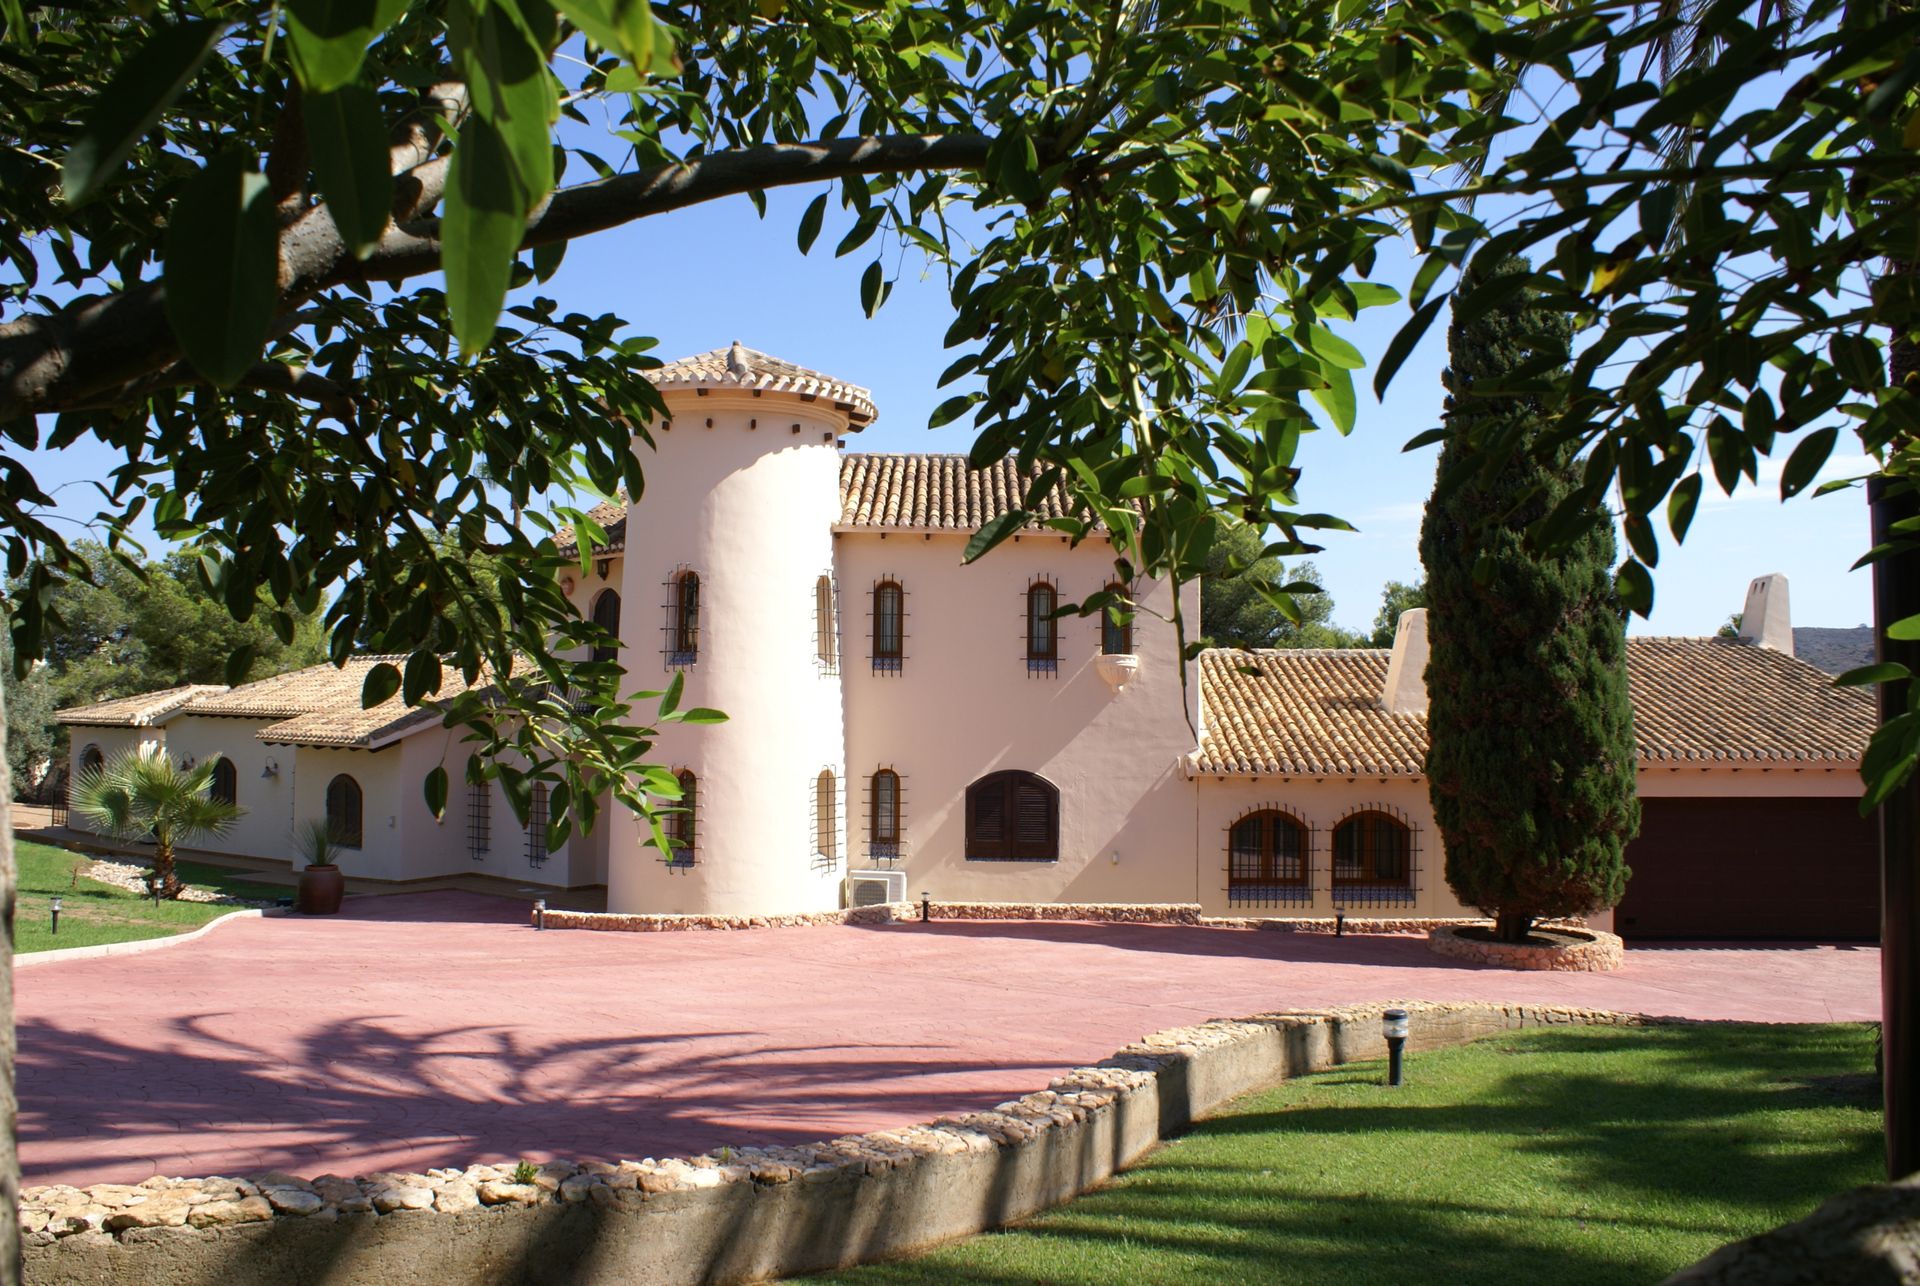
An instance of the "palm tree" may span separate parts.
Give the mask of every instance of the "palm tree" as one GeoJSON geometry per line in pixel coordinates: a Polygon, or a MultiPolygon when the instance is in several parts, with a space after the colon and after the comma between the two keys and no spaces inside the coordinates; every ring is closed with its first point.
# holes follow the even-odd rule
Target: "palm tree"
{"type": "Polygon", "coordinates": [[[245,810],[210,795],[210,787],[217,758],[191,770],[178,767],[165,753],[130,750],[79,776],[69,808],[99,830],[121,840],[136,841],[152,838],[154,875],[165,898],[177,898],[182,889],[174,866],[176,844],[224,833],[245,810]]]}

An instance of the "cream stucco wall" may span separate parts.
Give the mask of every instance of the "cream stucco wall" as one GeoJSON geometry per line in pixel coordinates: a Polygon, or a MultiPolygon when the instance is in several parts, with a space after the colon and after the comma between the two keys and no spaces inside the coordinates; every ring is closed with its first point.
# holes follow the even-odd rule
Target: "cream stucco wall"
{"type": "Polygon", "coordinates": [[[298,822],[326,817],[326,790],[336,775],[349,774],[362,789],[362,846],[343,850],[338,860],[345,875],[386,880],[410,879],[421,873],[410,859],[401,825],[403,783],[399,753],[394,750],[375,752],[306,746],[278,748],[294,760],[293,817],[298,822]]]}
{"type": "MultiPolygon", "coordinates": [[[[1113,581],[1113,553],[1103,542],[1072,547],[1059,535],[1024,534],[969,566],[962,563],[966,534],[848,531],[838,537],[846,658],[849,791],[857,869],[904,869],[910,895],[960,900],[1187,901],[1194,896],[1194,789],[1177,767],[1194,742],[1187,715],[1197,694],[1191,687],[1183,696],[1169,585],[1146,583],[1133,632],[1140,668],[1124,690],[1116,693],[1096,670],[1101,628],[1097,617],[1060,618],[1057,673],[1030,675],[1025,658],[1026,593],[1040,576],[1055,582],[1062,602],[1079,601],[1113,581]],[[1033,772],[1060,790],[1060,858],[1050,863],[967,861],[964,851],[966,786],[988,773],[1010,769],[1033,772]],[[869,859],[868,778],[883,766],[901,775],[904,856],[890,866],[869,859]],[[900,674],[875,674],[871,660],[871,591],[883,579],[897,580],[906,592],[905,657],[900,674]]],[[[1198,622],[1197,587],[1189,585],[1184,611],[1188,623],[1198,622]]]]}
{"type": "Polygon", "coordinates": [[[191,759],[197,766],[221,755],[235,763],[237,803],[245,812],[223,835],[197,839],[193,846],[216,852],[291,860],[290,834],[295,820],[294,753],[291,747],[265,745],[255,735],[272,721],[241,718],[215,718],[182,713],[168,724],[168,751],[178,763],[191,759]],[[270,764],[276,770],[269,776],[266,771],[270,764]]]}
{"type": "MultiPolygon", "coordinates": [[[[686,667],[683,705],[715,707],[731,716],[723,725],[665,727],[650,760],[695,771],[699,781],[696,860],[689,868],[667,869],[635,817],[617,807],[607,816],[609,909],[624,912],[761,913],[829,909],[838,906],[846,863],[844,837],[835,861],[821,860],[812,841],[812,782],[826,768],[844,785],[840,679],[820,666],[815,657],[814,602],[816,579],[833,570],[832,526],[839,511],[837,438],[846,421],[830,404],[779,393],[677,390],[667,396],[674,420],[654,430],[657,452],[636,447],[654,484],[630,510],[622,580],[624,659],[631,688],[664,688],[672,675],[664,650],[668,582],[678,568],[689,568],[700,576],[701,608],[698,660],[686,667]]],[[[651,710],[642,703],[634,717],[645,723],[651,710]]]]}

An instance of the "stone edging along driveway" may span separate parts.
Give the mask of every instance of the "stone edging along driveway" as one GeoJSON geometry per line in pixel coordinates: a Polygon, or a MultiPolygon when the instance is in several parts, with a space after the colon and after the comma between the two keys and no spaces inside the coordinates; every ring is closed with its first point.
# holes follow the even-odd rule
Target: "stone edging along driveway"
{"type": "Polygon", "coordinates": [[[206,935],[218,927],[243,918],[259,918],[270,912],[259,908],[247,908],[221,915],[188,932],[160,937],[72,948],[56,949],[14,955],[13,966],[16,970],[68,961],[138,953],[162,949],[190,942],[206,935]]]}
{"type": "MultiPolygon", "coordinates": [[[[919,1125],[798,1146],[722,1149],[690,1159],[547,1164],[522,1183],[507,1168],[492,1166],[305,1180],[285,1174],[27,1189],[20,1202],[28,1279],[38,1283],[260,1281],[292,1284],[350,1281],[624,1282],[742,1282],[894,1257],[1021,1219],[1080,1194],[1234,1097],[1299,1074],[1384,1055],[1379,1004],[1210,1022],[1156,1033],[1017,1100],[919,1125]]],[[[1523,1027],[1571,1024],[1635,1025],[1659,1020],[1606,1011],[1522,1005],[1412,1003],[1412,1049],[1431,1049],[1523,1027]]]]}

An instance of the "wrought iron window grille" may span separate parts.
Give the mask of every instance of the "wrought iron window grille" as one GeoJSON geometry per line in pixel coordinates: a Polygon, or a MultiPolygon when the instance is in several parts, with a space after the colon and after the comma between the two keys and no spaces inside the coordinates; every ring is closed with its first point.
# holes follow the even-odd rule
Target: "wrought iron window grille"
{"type": "Polygon", "coordinates": [[[838,621],[837,584],[832,572],[825,572],[816,579],[814,591],[815,666],[821,677],[837,676],[840,672],[840,646],[838,621]]]}
{"type": "Polygon", "coordinates": [[[874,584],[869,597],[871,656],[872,672],[877,675],[897,676],[903,673],[907,638],[907,596],[901,581],[889,573],[874,584]]]}
{"type": "Polygon", "coordinates": [[[1059,620],[1054,614],[1058,609],[1059,595],[1057,582],[1050,575],[1042,574],[1032,580],[1022,594],[1025,658],[1028,677],[1053,677],[1057,675],[1059,656],[1059,620]]]}
{"type": "Polygon", "coordinates": [[[832,870],[837,868],[839,860],[839,772],[831,766],[820,769],[813,779],[810,788],[810,824],[809,847],[812,854],[811,865],[815,870],[832,870]]]}
{"type": "Polygon", "coordinates": [[[491,789],[488,783],[469,783],[467,819],[468,845],[472,861],[484,863],[486,854],[490,851],[491,813],[491,789]]]}
{"type": "Polygon", "coordinates": [[[703,624],[701,606],[703,587],[699,574],[690,566],[676,566],[663,583],[663,657],[667,671],[683,669],[696,664],[699,658],[703,624]]]}
{"type": "Polygon", "coordinates": [[[549,856],[547,837],[549,817],[549,804],[547,787],[542,783],[536,783],[532,788],[526,832],[526,856],[531,867],[538,869],[543,867],[549,856]]]}
{"type": "Polygon", "coordinates": [[[868,862],[888,867],[906,857],[908,852],[904,834],[906,813],[905,787],[906,778],[891,765],[883,765],[863,778],[863,810],[866,826],[866,849],[868,862]]]}

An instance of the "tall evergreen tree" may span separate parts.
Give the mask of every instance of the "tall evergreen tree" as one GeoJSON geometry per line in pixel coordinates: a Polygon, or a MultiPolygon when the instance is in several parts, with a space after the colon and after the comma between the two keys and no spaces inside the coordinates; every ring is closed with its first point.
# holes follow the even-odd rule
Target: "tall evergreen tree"
{"type": "MultiPolygon", "coordinates": [[[[1524,292],[1508,292],[1494,308],[1450,326],[1446,437],[1438,474],[1451,485],[1429,505],[1421,534],[1431,644],[1428,776],[1435,817],[1444,842],[1446,880],[1463,902],[1494,916],[1501,941],[1522,941],[1537,918],[1587,913],[1619,902],[1628,874],[1621,851],[1639,827],[1623,616],[1613,585],[1614,542],[1610,525],[1601,523],[1566,547],[1545,553],[1529,544],[1526,530],[1572,490],[1576,479],[1571,453],[1545,440],[1541,407],[1522,390],[1544,363],[1566,362],[1572,334],[1566,315],[1540,306],[1524,292]]],[[[1495,275],[1527,271],[1526,262],[1515,257],[1491,269],[1495,275]]]]}

